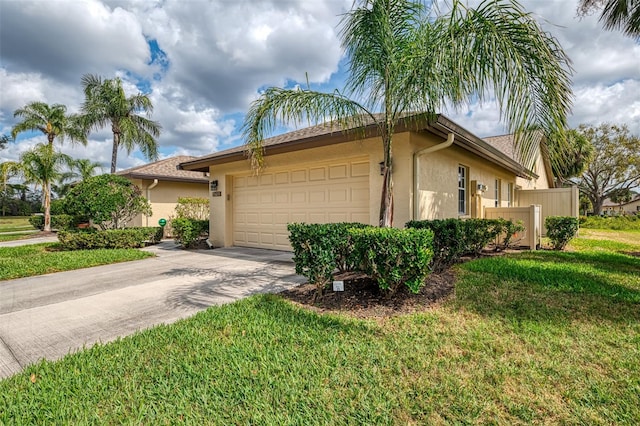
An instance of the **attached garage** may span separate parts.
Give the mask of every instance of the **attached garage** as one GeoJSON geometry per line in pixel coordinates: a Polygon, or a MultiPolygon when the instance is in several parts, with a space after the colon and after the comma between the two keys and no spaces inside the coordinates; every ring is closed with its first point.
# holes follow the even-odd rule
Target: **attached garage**
{"type": "Polygon", "coordinates": [[[231,176],[232,192],[232,245],[285,250],[289,250],[287,223],[296,222],[318,223],[335,222],[359,222],[368,223],[370,219],[369,208],[370,197],[369,180],[370,171],[368,157],[358,157],[335,162],[316,163],[277,170],[268,170],[258,176],[248,173],[231,176]]]}
{"type": "MultiPolygon", "coordinates": [[[[378,129],[374,124],[359,132],[341,131],[324,124],[276,136],[263,141],[265,166],[258,174],[253,171],[242,146],[232,148],[180,164],[183,170],[208,172],[210,181],[210,240],[215,247],[239,246],[283,250],[290,250],[287,223],[303,222],[308,223],[356,222],[378,225],[383,178],[380,172],[380,163],[384,157],[378,129]]],[[[512,202],[512,189],[519,178],[527,179],[527,188],[545,189],[554,180],[545,178],[546,163],[540,162],[539,175],[526,169],[506,152],[468,132],[442,115],[430,121],[397,122],[393,145],[393,226],[403,227],[407,221],[414,219],[429,219],[483,217],[486,207],[505,207],[512,202]],[[465,170],[462,189],[460,175],[461,168],[465,170]],[[469,206],[468,210],[460,211],[460,205],[469,206]]],[[[500,137],[507,145],[513,143],[512,138],[500,137]]]]}

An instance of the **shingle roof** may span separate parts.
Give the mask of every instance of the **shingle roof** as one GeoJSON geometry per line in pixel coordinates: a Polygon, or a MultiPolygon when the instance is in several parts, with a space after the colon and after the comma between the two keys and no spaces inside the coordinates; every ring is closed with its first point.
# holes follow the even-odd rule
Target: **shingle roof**
{"type": "Polygon", "coordinates": [[[483,138],[485,141],[515,161],[519,161],[516,154],[514,142],[515,142],[514,134],[505,134],[507,135],[502,135],[483,138]]]}
{"type": "Polygon", "coordinates": [[[182,170],[177,168],[180,163],[198,158],[191,156],[177,156],[120,171],[115,174],[127,177],[141,179],[156,179],[166,181],[176,181],[199,182],[205,183],[208,182],[208,177],[204,173],[200,172],[182,170]]]}
{"type": "MultiPolygon", "coordinates": [[[[396,131],[411,130],[419,131],[426,130],[446,136],[450,131],[458,135],[454,143],[463,147],[468,150],[500,164],[519,175],[524,177],[531,175],[521,164],[510,156],[440,114],[430,117],[424,114],[408,113],[406,119],[396,124],[396,131]]],[[[356,126],[345,131],[338,126],[327,123],[321,124],[293,131],[263,140],[265,155],[269,155],[297,150],[329,145],[355,139],[359,136],[354,130],[356,126]]],[[[236,161],[245,155],[246,146],[243,145],[217,152],[182,163],[179,167],[190,170],[208,170],[209,165],[220,164],[231,161],[236,161]]],[[[368,119],[365,128],[365,137],[378,136],[378,130],[375,126],[372,119],[368,119]]]]}

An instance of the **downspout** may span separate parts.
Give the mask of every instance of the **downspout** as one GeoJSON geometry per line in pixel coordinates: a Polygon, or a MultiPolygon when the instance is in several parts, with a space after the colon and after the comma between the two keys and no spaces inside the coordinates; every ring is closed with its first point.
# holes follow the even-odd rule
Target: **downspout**
{"type": "MultiPolygon", "coordinates": [[[[151,203],[150,196],[151,190],[155,188],[158,184],[158,179],[154,179],[153,183],[147,187],[146,192],[148,202],[151,203]]],[[[148,228],[149,224],[149,216],[146,216],[146,225],[148,228]]]]}
{"type": "Polygon", "coordinates": [[[430,147],[417,151],[413,155],[414,164],[413,171],[413,188],[414,192],[413,209],[413,220],[417,219],[419,215],[419,194],[418,189],[420,169],[419,168],[419,157],[423,155],[432,153],[449,147],[453,144],[455,136],[454,133],[449,133],[446,141],[430,147]]]}

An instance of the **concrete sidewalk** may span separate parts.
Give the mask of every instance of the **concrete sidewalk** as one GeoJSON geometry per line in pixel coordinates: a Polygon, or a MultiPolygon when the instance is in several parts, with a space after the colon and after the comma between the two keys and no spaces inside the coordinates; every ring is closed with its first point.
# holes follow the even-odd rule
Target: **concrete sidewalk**
{"type": "Polygon", "coordinates": [[[6,377],[43,358],[54,360],[96,342],[106,342],[161,323],[169,323],[192,315],[213,305],[231,302],[255,293],[276,292],[298,285],[306,279],[295,274],[291,253],[257,249],[235,248],[193,251],[178,250],[173,241],[165,241],[160,244],[143,249],[155,253],[157,257],[143,260],[0,282],[0,378],[6,377]]]}
{"type": "Polygon", "coordinates": [[[53,242],[58,242],[58,238],[54,234],[49,236],[41,237],[33,237],[16,240],[0,242],[0,247],[14,247],[26,245],[53,242]]]}

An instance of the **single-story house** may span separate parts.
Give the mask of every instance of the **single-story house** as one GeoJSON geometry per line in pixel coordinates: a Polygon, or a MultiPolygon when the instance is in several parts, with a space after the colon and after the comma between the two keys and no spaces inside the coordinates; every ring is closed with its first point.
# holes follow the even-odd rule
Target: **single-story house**
{"type": "MultiPolygon", "coordinates": [[[[180,163],[180,169],[209,174],[211,203],[210,239],[214,246],[242,246],[290,250],[286,225],[291,222],[360,222],[374,225],[378,223],[382,182],[381,165],[383,158],[382,142],[374,125],[367,126],[362,139],[362,132],[342,131],[328,124],[321,124],[265,139],[264,146],[265,167],[258,175],[251,169],[243,145],[180,163]]],[[[430,120],[418,120],[406,125],[401,122],[397,124],[393,142],[393,160],[394,226],[401,227],[411,219],[461,218],[484,217],[488,209],[528,205],[529,200],[520,201],[523,193],[553,188],[553,179],[548,162],[539,157],[534,170],[528,170],[517,160],[513,150],[513,139],[509,136],[482,140],[441,114],[430,120]]],[[[572,192],[561,201],[565,205],[574,203],[577,217],[577,190],[572,192]],[[569,197],[575,197],[575,202],[566,203],[569,197]]]]}
{"type": "Polygon", "coordinates": [[[177,156],[121,171],[115,173],[128,179],[142,190],[143,195],[151,202],[152,216],[139,215],[130,222],[129,226],[157,226],[160,218],[168,219],[175,214],[175,208],[179,197],[196,197],[209,198],[208,188],[209,184],[208,172],[180,170],[177,166],[184,161],[193,161],[197,157],[187,156],[177,156]]]}
{"type": "Polygon", "coordinates": [[[614,203],[612,200],[608,198],[603,202],[602,209],[603,214],[612,216],[619,215],[627,215],[640,214],[640,195],[635,195],[629,202],[623,203],[614,203]]]}

